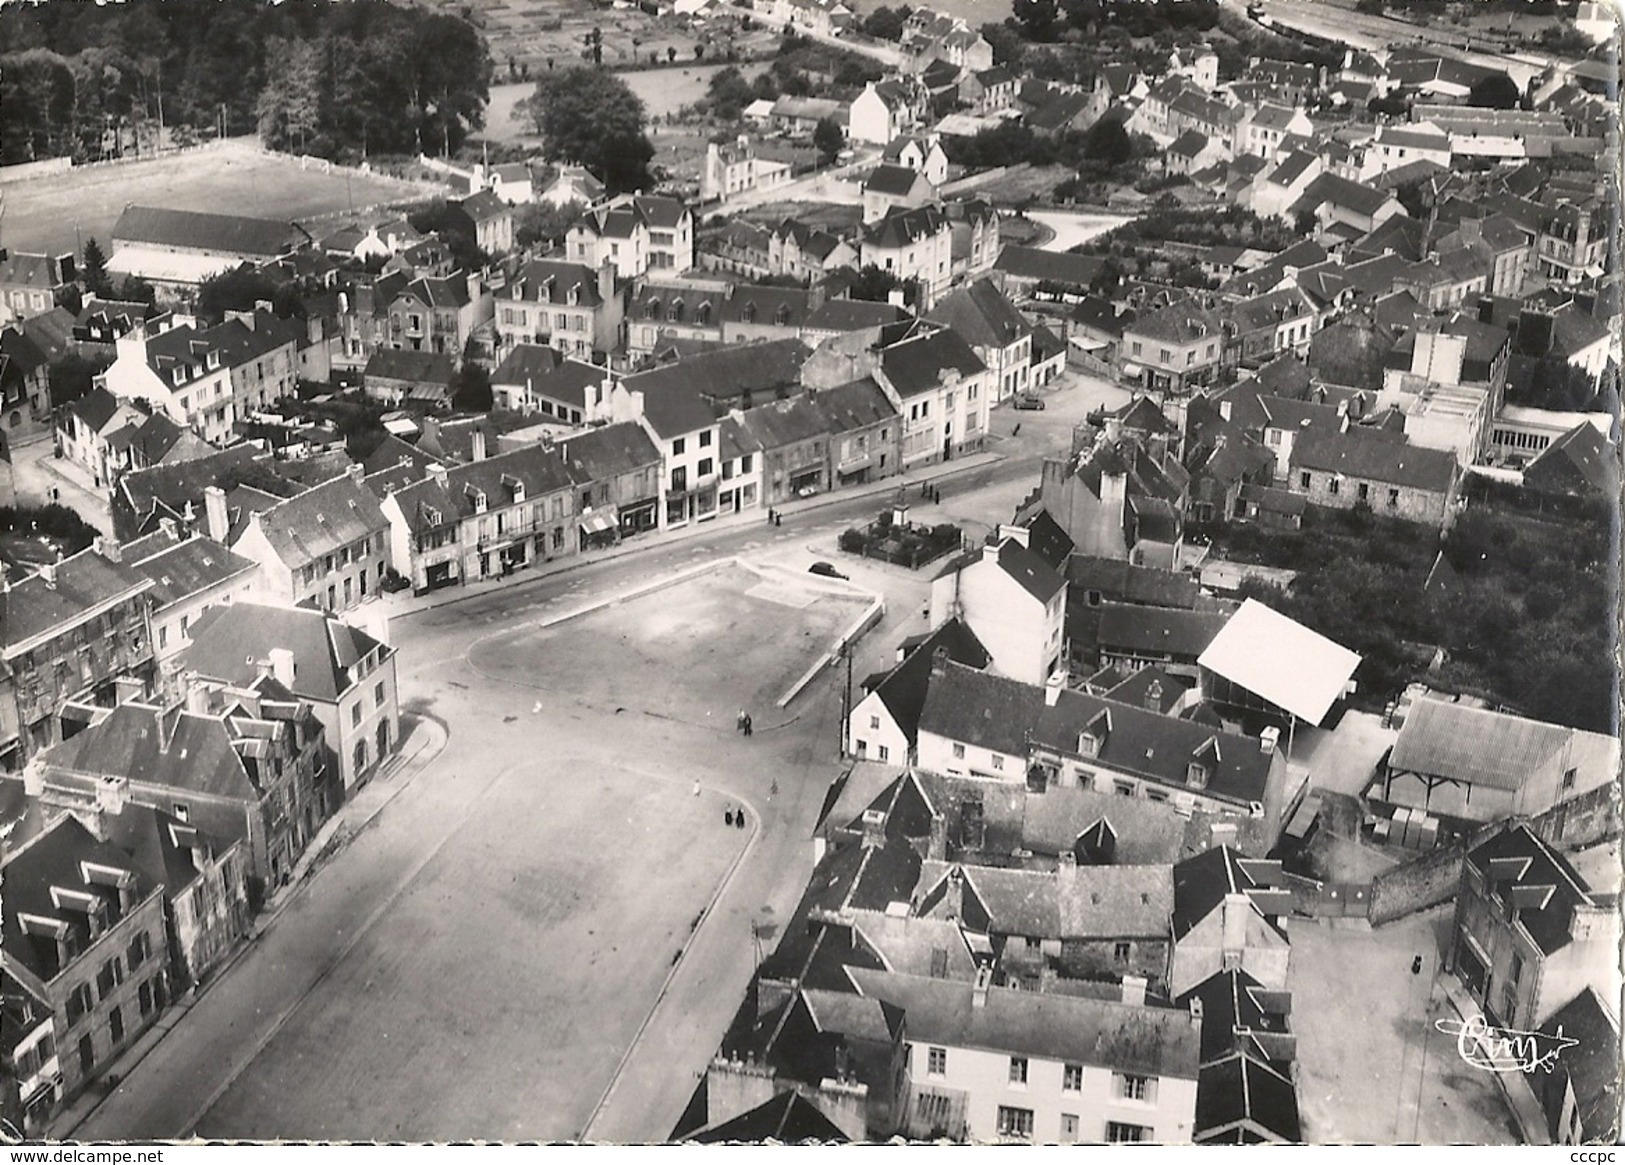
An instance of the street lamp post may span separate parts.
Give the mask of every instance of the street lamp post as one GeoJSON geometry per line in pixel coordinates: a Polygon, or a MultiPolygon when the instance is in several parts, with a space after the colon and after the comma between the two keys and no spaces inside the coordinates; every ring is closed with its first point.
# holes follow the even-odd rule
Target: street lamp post
{"type": "Polygon", "coordinates": [[[837,660],[845,660],[845,681],[842,693],[841,712],[838,730],[839,734],[838,756],[845,758],[848,754],[849,723],[852,709],[851,701],[852,693],[853,646],[851,640],[844,640],[838,649],[837,660]]]}

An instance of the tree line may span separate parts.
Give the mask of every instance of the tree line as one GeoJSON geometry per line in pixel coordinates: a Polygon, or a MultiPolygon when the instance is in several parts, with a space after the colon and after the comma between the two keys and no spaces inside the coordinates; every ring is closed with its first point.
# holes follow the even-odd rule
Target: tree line
{"type": "Polygon", "coordinates": [[[258,131],[268,146],[335,158],[374,154],[454,151],[472,129],[482,126],[492,68],[477,29],[460,17],[373,0],[337,4],[300,0],[271,5],[252,0],[135,0],[103,6],[64,0],[0,8],[0,163],[65,156],[87,161],[122,154],[160,122],[183,139],[258,131]]]}

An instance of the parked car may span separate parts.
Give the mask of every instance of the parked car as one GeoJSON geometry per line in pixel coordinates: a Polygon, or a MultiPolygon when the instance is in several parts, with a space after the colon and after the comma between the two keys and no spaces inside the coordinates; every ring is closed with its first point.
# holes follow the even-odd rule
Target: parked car
{"type": "Polygon", "coordinates": [[[808,569],[809,573],[836,579],[847,580],[848,576],[837,570],[833,564],[822,560],[811,565],[808,569]]]}
{"type": "Polygon", "coordinates": [[[1013,397],[1013,407],[1017,410],[1044,410],[1046,405],[1044,400],[1031,393],[1019,393],[1013,397]]]}

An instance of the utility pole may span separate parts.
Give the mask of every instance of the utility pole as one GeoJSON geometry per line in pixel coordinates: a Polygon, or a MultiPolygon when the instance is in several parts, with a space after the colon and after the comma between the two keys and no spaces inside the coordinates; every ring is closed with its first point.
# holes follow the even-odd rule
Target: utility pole
{"type": "Polygon", "coordinates": [[[842,692],[838,755],[843,758],[848,755],[848,731],[851,712],[853,653],[853,644],[849,641],[843,641],[839,649],[839,659],[844,660],[845,666],[845,680],[842,692]]]}

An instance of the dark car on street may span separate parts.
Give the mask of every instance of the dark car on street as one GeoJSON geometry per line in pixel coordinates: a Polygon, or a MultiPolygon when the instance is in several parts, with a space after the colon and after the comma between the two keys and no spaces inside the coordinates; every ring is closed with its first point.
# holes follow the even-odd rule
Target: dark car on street
{"type": "Polygon", "coordinates": [[[1013,398],[1013,409],[1026,411],[1035,410],[1044,410],[1046,406],[1044,400],[1030,393],[1018,393],[1013,398]]]}
{"type": "Polygon", "coordinates": [[[836,579],[847,580],[848,576],[842,573],[831,563],[822,561],[813,563],[808,569],[809,573],[836,579]]]}

